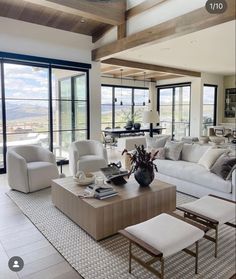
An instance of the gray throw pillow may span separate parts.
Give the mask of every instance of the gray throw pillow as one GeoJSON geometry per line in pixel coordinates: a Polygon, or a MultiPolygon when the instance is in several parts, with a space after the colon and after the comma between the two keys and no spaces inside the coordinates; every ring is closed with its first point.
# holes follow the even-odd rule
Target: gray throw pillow
{"type": "Polygon", "coordinates": [[[170,142],[166,142],[165,146],[166,154],[167,155],[165,155],[167,159],[173,160],[175,161],[179,160],[180,156],[183,146],[183,142],[174,142],[168,141],[170,142]]]}
{"type": "Polygon", "coordinates": [[[228,179],[230,179],[230,175],[232,175],[232,171],[235,167],[236,163],[236,157],[231,157],[226,154],[222,154],[216,161],[210,170],[210,171],[214,173],[225,180],[228,179]]]}

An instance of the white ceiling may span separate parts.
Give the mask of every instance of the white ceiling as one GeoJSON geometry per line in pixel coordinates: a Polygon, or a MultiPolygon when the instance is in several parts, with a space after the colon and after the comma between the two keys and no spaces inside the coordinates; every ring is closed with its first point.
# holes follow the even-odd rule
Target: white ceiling
{"type": "Polygon", "coordinates": [[[235,55],[235,35],[236,21],[231,21],[226,23],[222,24],[177,38],[168,41],[140,47],[128,50],[113,56],[117,58],[152,64],[174,67],[196,71],[213,73],[223,75],[235,74],[235,63],[236,59],[235,55]]]}

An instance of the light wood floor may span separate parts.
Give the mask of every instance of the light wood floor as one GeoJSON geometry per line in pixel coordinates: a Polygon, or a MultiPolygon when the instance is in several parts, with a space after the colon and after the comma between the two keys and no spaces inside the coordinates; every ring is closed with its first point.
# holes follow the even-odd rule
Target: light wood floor
{"type": "MultiPolygon", "coordinates": [[[[82,278],[65,260],[28,219],[5,193],[9,190],[7,179],[7,176],[4,174],[0,176],[0,279],[16,279],[14,278],[29,279],[77,279],[82,278]],[[22,271],[16,273],[9,270],[8,265],[8,260],[13,256],[19,256],[23,258],[25,265],[22,271]]],[[[115,161],[120,158],[120,154],[114,149],[108,149],[108,156],[110,161],[115,161]]],[[[67,175],[69,175],[69,171],[68,166],[63,166],[63,172],[67,175]]]]}

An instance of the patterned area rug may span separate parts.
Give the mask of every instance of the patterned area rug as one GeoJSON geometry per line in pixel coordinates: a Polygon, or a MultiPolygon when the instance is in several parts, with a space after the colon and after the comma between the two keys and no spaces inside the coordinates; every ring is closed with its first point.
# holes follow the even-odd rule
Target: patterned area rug
{"type": "MultiPolygon", "coordinates": [[[[128,243],[123,237],[116,235],[99,242],[95,242],[89,235],[52,205],[50,189],[46,189],[35,193],[25,194],[14,191],[10,191],[8,195],[40,231],[76,270],[86,279],[130,279],[134,278],[145,279],[155,279],[157,278],[139,265],[134,262],[132,264],[132,274],[128,274],[128,243]]],[[[219,251],[217,260],[214,257],[214,244],[202,238],[199,244],[199,275],[194,275],[194,258],[188,255],[184,252],[180,252],[173,256],[168,257],[165,262],[165,279],[187,279],[191,278],[218,279],[229,279],[235,272],[235,260],[236,262],[235,248],[236,242],[235,229],[225,225],[221,225],[219,232],[219,251]]],[[[194,200],[194,198],[177,192],[177,205],[194,200]]],[[[136,253],[143,257],[147,256],[141,251],[136,249],[136,253]]],[[[159,267],[157,262],[156,267],[159,267]]]]}

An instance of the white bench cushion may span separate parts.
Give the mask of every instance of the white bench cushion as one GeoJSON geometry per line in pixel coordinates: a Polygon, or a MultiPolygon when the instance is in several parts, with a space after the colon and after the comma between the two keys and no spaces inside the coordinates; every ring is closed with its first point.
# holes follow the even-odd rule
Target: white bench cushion
{"type": "Polygon", "coordinates": [[[196,227],[174,217],[170,215],[163,213],[149,220],[133,226],[127,227],[125,230],[148,244],[163,253],[163,256],[166,257],[176,253],[191,245],[203,237],[204,232],[196,227]]]}
{"type": "Polygon", "coordinates": [[[233,219],[235,220],[236,216],[236,205],[233,203],[209,196],[205,196],[193,202],[188,203],[181,205],[181,207],[187,209],[205,216],[213,219],[219,222],[219,224],[223,224],[233,219]]]}

